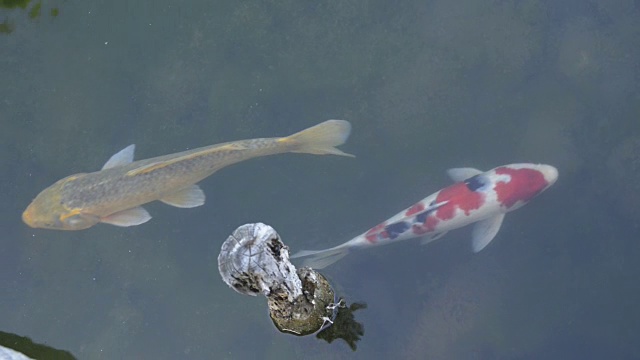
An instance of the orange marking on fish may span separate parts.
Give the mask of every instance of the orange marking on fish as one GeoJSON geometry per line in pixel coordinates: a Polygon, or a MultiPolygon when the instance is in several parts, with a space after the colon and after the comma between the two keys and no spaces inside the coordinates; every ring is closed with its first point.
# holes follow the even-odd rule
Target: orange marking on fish
{"type": "Polygon", "coordinates": [[[73,216],[78,215],[82,213],[82,209],[78,208],[73,208],[75,209],[71,209],[68,213],[64,214],[61,214],[59,218],[61,222],[68,218],[73,216]]]}
{"type": "Polygon", "coordinates": [[[159,162],[161,163],[156,163],[141,167],[141,168],[136,169],[128,171],[125,175],[128,176],[134,176],[152,172],[152,171],[163,168],[172,163],[174,162],[159,162]]]}

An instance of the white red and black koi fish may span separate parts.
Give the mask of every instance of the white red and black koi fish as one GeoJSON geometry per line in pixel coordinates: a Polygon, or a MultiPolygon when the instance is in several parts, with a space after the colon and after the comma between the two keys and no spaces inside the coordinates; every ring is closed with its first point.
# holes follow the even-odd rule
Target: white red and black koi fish
{"type": "Polygon", "coordinates": [[[522,163],[501,166],[485,172],[472,168],[456,168],[448,170],[448,174],[456,183],[433,194],[347,242],[332,248],[316,251],[301,251],[290,257],[294,258],[310,256],[303,264],[314,268],[323,268],[345,256],[350,249],[393,243],[397,241],[420,237],[424,238],[423,242],[428,243],[441,237],[451,230],[475,223],[472,233],[472,247],[474,252],[479,252],[493,239],[499,230],[505,214],[522,206],[556,182],[559,173],[556,168],[549,165],[522,163]]]}

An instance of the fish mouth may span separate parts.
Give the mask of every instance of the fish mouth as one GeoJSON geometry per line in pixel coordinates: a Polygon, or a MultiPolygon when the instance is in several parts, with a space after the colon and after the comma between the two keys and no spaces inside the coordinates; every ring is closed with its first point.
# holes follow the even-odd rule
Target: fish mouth
{"type": "Polygon", "coordinates": [[[33,218],[31,208],[31,206],[29,206],[22,214],[22,221],[26,224],[31,227],[34,227],[33,222],[33,218]]]}
{"type": "Polygon", "coordinates": [[[22,221],[27,225],[32,228],[43,228],[43,224],[37,219],[38,215],[36,211],[34,208],[33,204],[30,204],[25,210],[22,214],[22,221]]]}
{"type": "Polygon", "coordinates": [[[22,214],[22,219],[25,224],[32,228],[37,229],[60,229],[55,223],[50,223],[42,220],[38,218],[38,212],[34,213],[34,211],[30,205],[22,214]]]}
{"type": "Polygon", "coordinates": [[[549,186],[553,185],[557,180],[559,175],[558,169],[553,166],[549,165],[539,165],[539,170],[543,175],[548,185],[549,186]]]}

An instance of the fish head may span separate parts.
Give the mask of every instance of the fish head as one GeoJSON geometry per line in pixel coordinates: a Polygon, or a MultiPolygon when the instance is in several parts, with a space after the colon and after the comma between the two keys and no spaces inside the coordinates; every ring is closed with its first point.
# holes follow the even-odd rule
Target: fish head
{"type": "Polygon", "coordinates": [[[82,209],[69,206],[64,199],[64,187],[71,181],[72,181],[82,174],[77,174],[62,179],[39,193],[22,214],[22,221],[32,228],[37,228],[63,230],[79,230],[88,228],[96,224],[100,221],[99,217],[94,215],[84,213],[82,209]]]}
{"type": "Polygon", "coordinates": [[[517,209],[527,203],[533,198],[547,189],[556,182],[558,175],[558,170],[554,167],[550,165],[540,164],[512,164],[499,167],[492,170],[491,175],[494,181],[494,189],[496,193],[497,199],[501,206],[509,211],[517,209]]]}

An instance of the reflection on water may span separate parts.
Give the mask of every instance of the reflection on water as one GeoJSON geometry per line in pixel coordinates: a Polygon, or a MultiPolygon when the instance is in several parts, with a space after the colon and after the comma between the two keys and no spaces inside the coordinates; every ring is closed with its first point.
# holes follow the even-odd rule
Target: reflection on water
{"type": "Polygon", "coordinates": [[[364,326],[355,320],[354,312],[361,309],[366,309],[366,303],[353,303],[349,305],[345,304],[338,307],[336,316],[331,325],[319,332],[316,336],[318,338],[326,341],[329,343],[337,339],[343,339],[354,352],[357,348],[357,343],[364,335],[364,326]]]}
{"type": "Polygon", "coordinates": [[[0,212],[0,314],[3,330],[71,351],[78,358],[364,358],[413,358],[425,354],[455,358],[487,358],[585,357],[611,352],[618,358],[640,358],[633,334],[638,334],[640,293],[635,285],[640,274],[637,201],[639,85],[638,2],[593,0],[586,7],[576,2],[504,1],[489,3],[437,0],[390,3],[370,1],[285,2],[123,1],[44,2],[1,2],[0,19],[12,33],[0,36],[0,73],[5,87],[0,87],[0,193],[5,195],[0,212]],[[215,258],[225,237],[240,224],[256,220],[273,224],[294,252],[304,248],[325,248],[345,241],[391,213],[447,185],[444,169],[467,166],[486,168],[519,161],[554,164],[563,175],[545,197],[510,216],[491,245],[478,255],[469,252],[469,232],[457,229],[438,242],[422,247],[410,241],[395,247],[359,252],[325,271],[333,286],[348,299],[366,299],[367,311],[357,311],[357,322],[366,325],[366,338],[355,325],[356,341],[332,341],[284,336],[265,321],[265,304],[236,296],[218,277],[215,258]],[[103,226],[72,234],[30,229],[21,223],[20,214],[37,191],[68,174],[101,166],[103,154],[136,142],[141,158],[239,138],[288,133],[328,118],[348,119],[354,130],[345,150],[359,156],[350,162],[324,157],[286,156],[235,165],[200,183],[211,199],[203,207],[179,212],[150,203],[156,221],[129,230],[103,226]]]}

